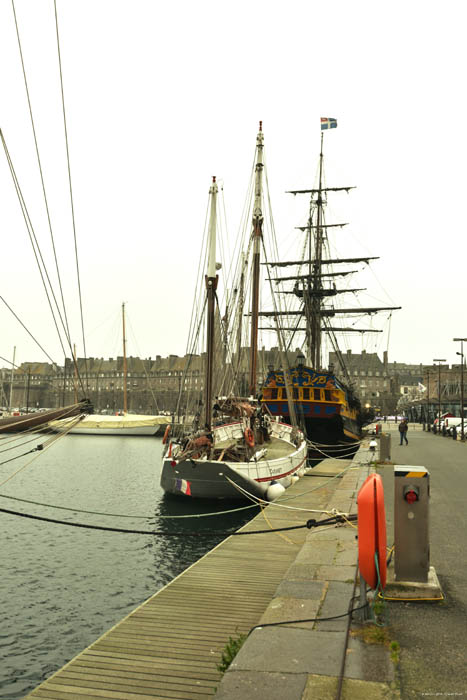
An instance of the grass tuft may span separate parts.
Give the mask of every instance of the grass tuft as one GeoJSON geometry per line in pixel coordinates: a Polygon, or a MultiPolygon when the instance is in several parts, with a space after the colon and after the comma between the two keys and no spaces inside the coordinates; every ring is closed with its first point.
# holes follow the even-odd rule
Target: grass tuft
{"type": "Polygon", "coordinates": [[[226,644],[222,653],[221,662],[217,665],[217,669],[221,672],[224,673],[228,668],[237,654],[247,637],[247,634],[240,634],[237,638],[229,637],[227,644],[226,644]]]}

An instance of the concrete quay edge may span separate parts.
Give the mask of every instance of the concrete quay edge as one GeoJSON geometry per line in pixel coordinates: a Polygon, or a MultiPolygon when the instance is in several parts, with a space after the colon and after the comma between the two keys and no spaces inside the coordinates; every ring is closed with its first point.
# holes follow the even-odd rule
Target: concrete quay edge
{"type": "MultiPolygon", "coordinates": [[[[327,618],[345,614],[352,604],[358,555],[358,546],[355,529],[350,526],[312,530],[276,590],[275,594],[260,620],[259,625],[296,621],[292,623],[254,629],[225,673],[217,689],[215,700],[242,700],[253,695],[260,700],[335,700],[347,636],[348,616],[320,622],[300,622],[314,617],[327,618]]],[[[394,668],[388,649],[381,645],[367,645],[358,637],[349,636],[341,696],[342,700],[396,700],[401,697],[396,686],[394,668]]],[[[327,510],[337,509],[342,512],[357,513],[357,491],[372,469],[375,454],[362,446],[354,457],[345,474],[340,478],[327,506],[327,510]]]]}

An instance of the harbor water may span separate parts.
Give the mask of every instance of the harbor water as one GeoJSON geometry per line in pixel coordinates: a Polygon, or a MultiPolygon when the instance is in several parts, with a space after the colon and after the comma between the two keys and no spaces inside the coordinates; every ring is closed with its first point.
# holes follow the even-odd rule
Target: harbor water
{"type": "Polygon", "coordinates": [[[257,512],[254,508],[231,513],[222,512],[245,504],[196,502],[185,496],[171,498],[163,495],[159,485],[162,445],[161,438],[68,435],[40,452],[23,454],[49,439],[44,434],[20,438],[9,435],[0,440],[0,484],[17,471],[16,475],[0,487],[0,508],[62,521],[130,530],[155,530],[166,534],[151,535],[108,532],[40,521],[1,512],[1,562],[0,595],[2,609],[0,633],[0,699],[20,699],[120,620],[222,540],[225,536],[212,531],[224,532],[238,528],[257,512]],[[213,517],[172,517],[203,515],[215,510],[221,513],[213,517]]]}

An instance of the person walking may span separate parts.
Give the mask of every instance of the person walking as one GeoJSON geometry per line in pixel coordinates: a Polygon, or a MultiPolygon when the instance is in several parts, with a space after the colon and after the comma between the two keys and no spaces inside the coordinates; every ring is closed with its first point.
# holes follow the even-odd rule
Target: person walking
{"type": "Polygon", "coordinates": [[[407,419],[403,419],[399,425],[400,439],[400,446],[404,445],[403,444],[404,439],[405,440],[405,444],[408,445],[407,435],[408,427],[407,419]]]}

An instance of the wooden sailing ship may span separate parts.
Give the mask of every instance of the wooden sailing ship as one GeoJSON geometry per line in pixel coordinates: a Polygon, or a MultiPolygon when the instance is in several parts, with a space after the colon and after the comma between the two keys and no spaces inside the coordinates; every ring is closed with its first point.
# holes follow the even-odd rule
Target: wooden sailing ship
{"type": "MultiPolygon", "coordinates": [[[[162,465],[161,486],[166,493],[204,498],[244,498],[247,494],[272,500],[292,483],[292,478],[306,466],[307,444],[303,434],[292,421],[285,423],[271,418],[265,407],[255,399],[256,388],[257,333],[259,307],[260,261],[262,234],[262,219],[263,132],[261,126],[257,137],[252,230],[249,248],[252,254],[252,287],[250,368],[250,398],[241,400],[233,394],[220,398],[217,393],[215,366],[220,364],[215,352],[216,340],[216,313],[218,279],[216,261],[216,214],[218,187],[214,177],[210,190],[210,210],[205,293],[206,347],[203,407],[204,425],[197,431],[198,423],[195,419],[191,434],[175,434],[168,436],[162,465]]],[[[227,366],[220,360],[221,369],[227,366]]]]}
{"type": "Polygon", "coordinates": [[[325,187],[323,183],[323,135],[325,129],[337,126],[336,120],[322,119],[318,185],[314,188],[289,191],[294,195],[304,195],[309,198],[309,213],[306,225],[298,227],[305,235],[304,255],[300,260],[273,262],[274,268],[292,270],[289,274],[273,278],[278,285],[282,285],[282,293],[291,295],[296,305],[289,304],[287,310],[263,311],[260,315],[264,317],[281,317],[282,325],[287,327],[294,339],[301,333],[303,352],[299,353],[293,366],[278,367],[270,370],[264,383],[262,401],[273,416],[281,416],[287,421],[291,420],[287,399],[291,397],[298,420],[310,442],[310,453],[316,457],[329,456],[348,457],[357,449],[364,425],[371,420],[373,414],[363,408],[354,389],[343,355],[339,350],[338,337],[341,333],[362,333],[381,332],[374,329],[359,329],[352,325],[339,325],[338,319],[366,315],[401,308],[392,306],[374,307],[339,305],[335,301],[344,293],[355,294],[363,289],[336,288],[336,280],[356,272],[347,267],[362,262],[367,263],[375,257],[335,257],[330,254],[327,243],[329,229],[347,225],[326,222],[325,209],[329,193],[348,192],[354,187],[325,187]],[[322,354],[322,334],[327,334],[339,359],[339,368],[324,368],[322,354]],[[284,289],[290,282],[294,283],[292,289],[284,289]]]}

